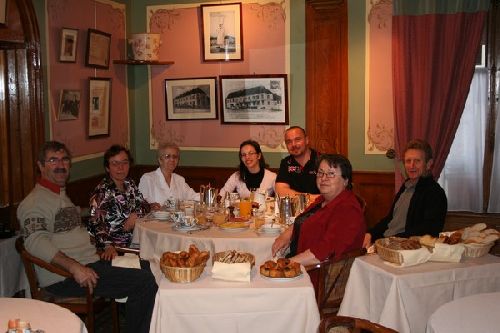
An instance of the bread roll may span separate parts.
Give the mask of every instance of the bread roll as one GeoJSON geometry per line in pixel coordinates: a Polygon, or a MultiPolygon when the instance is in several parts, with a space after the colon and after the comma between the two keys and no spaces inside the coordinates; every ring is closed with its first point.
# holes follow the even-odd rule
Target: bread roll
{"type": "Polygon", "coordinates": [[[436,238],[429,235],[425,235],[421,237],[420,237],[419,241],[421,245],[423,245],[432,248],[434,247],[436,242],[436,238]]]}

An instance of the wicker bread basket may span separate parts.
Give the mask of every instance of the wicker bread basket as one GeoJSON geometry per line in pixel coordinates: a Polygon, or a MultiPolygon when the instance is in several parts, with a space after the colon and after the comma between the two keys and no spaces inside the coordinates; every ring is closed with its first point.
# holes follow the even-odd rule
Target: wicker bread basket
{"type": "MultiPolygon", "coordinates": [[[[255,257],[253,254],[249,253],[240,252],[240,254],[246,256],[247,258],[248,259],[243,262],[249,262],[251,265],[252,268],[255,264],[255,257]]],[[[222,251],[224,252],[219,252],[214,254],[213,258],[213,262],[219,261],[223,261],[221,259],[225,257],[228,251],[222,251]]]]}
{"type": "Polygon", "coordinates": [[[168,279],[173,282],[182,283],[188,283],[194,281],[200,277],[206,265],[206,263],[193,267],[171,267],[164,264],[160,263],[161,270],[168,279]]]}
{"type": "Polygon", "coordinates": [[[388,239],[387,238],[383,238],[375,241],[375,245],[376,251],[380,258],[384,260],[398,265],[402,265],[403,263],[403,257],[401,253],[397,250],[391,249],[386,246],[388,241],[388,239]]]}
{"type": "Polygon", "coordinates": [[[481,257],[487,254],[493,246],[494,242],[485,244],[470,243],[464,244],[465,246],[464,256],[474,258],[481,257]]]}

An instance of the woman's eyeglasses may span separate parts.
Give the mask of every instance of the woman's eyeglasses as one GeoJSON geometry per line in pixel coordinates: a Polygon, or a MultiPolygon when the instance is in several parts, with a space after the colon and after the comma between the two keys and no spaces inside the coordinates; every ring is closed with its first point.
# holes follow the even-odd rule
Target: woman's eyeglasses
{"type": "Polygon", "coordinates": [[[114,161],[109,161],[109,164],[116,167],[117,166],[124,166],[129,165],[130,161],[128,160],[122,160],[120,161],[116,160],[112,160],[114,161]]]}
{"type": "Polygon", "coordinates": [[[160,158],[164,160],[165,160],[169,159],[176,160],[179,158],[179,155],[171,154],[162,154],[164,155],[160,155],[160,158]]]}
{"type": "Polygon", "coordinates": [[[246,153],[240,153],[240,157],[243,158],[248,156],[250,157],[257,154],[256,152],[250,152],[246,153]]]}
{"type": "Polygon", "coordinates": [[[325,176],[330,179],[333,178],[335,178],[337,175],[337,173],[333,171],[330,171],[326,172],[322,170],[318,170],[316,174],[317,179],[318,178],[323,178],[321,177],[325,176]]]}

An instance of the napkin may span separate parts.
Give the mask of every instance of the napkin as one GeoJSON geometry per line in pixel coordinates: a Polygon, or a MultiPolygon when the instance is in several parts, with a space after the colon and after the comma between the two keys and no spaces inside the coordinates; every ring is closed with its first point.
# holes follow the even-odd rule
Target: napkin
{"type": "Polygon", "coordinates": [[[423,247],[422,248],[414,250],[399,250],[403,257],[403,262],[401,265],[397,265],[393,263],[387,262],[385,262],[386,264],[397,267],[406,267],[413,266],[418,264],[423,263],[429,260],[432,254],[431,253],[427,248],[423,247]]]}
{"type": "MultiPolygon", "coordinates": [[[[141,269],[139,257],[135,254],[130,253],[126,253],[122,256],[116,256],[112,261],[112,266],[119,267],[130,268],[141,269]]],[[[127,297],[119,299],[115,299],[116,302],[125,303],[126,303],[127,299],[127,297]]]]}
{"type": "Polygon", "coordinates": [[[251,267],[250,263],[224,263],[215,261],[213,265],[212,270],[212,278],[224,280],[229,281],[246,282],[250,282],[250,277],[251,267]]]}
{"type": "Polygon", "coordinates": [[[454,244],[454,245],[439,243],[436,242],[435,245],[434,250],[429,260],[431,261],[448,262],[460,262],[460,261],[465,250],[465,246],[462,244],[454,244]]]}

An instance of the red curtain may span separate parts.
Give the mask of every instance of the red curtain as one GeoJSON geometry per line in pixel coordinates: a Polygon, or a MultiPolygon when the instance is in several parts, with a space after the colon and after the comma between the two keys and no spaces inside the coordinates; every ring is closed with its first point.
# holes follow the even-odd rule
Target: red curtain
{"type": "MultiPolygon", "coordinates": [[[[419,138],[429,142],[434,152],[433,176],[437,178],[443,168],[458,126],[468,93],[474,70],[476,57],[487,11],[469,13],[410,15],[393,16],[393,73],[395,128],[395,147],[397,156],[403,158],[402,151],[409,140],[419,138]]],[[[396,171],[396,186],[401,185],[401,175],[396,171]]]]}

